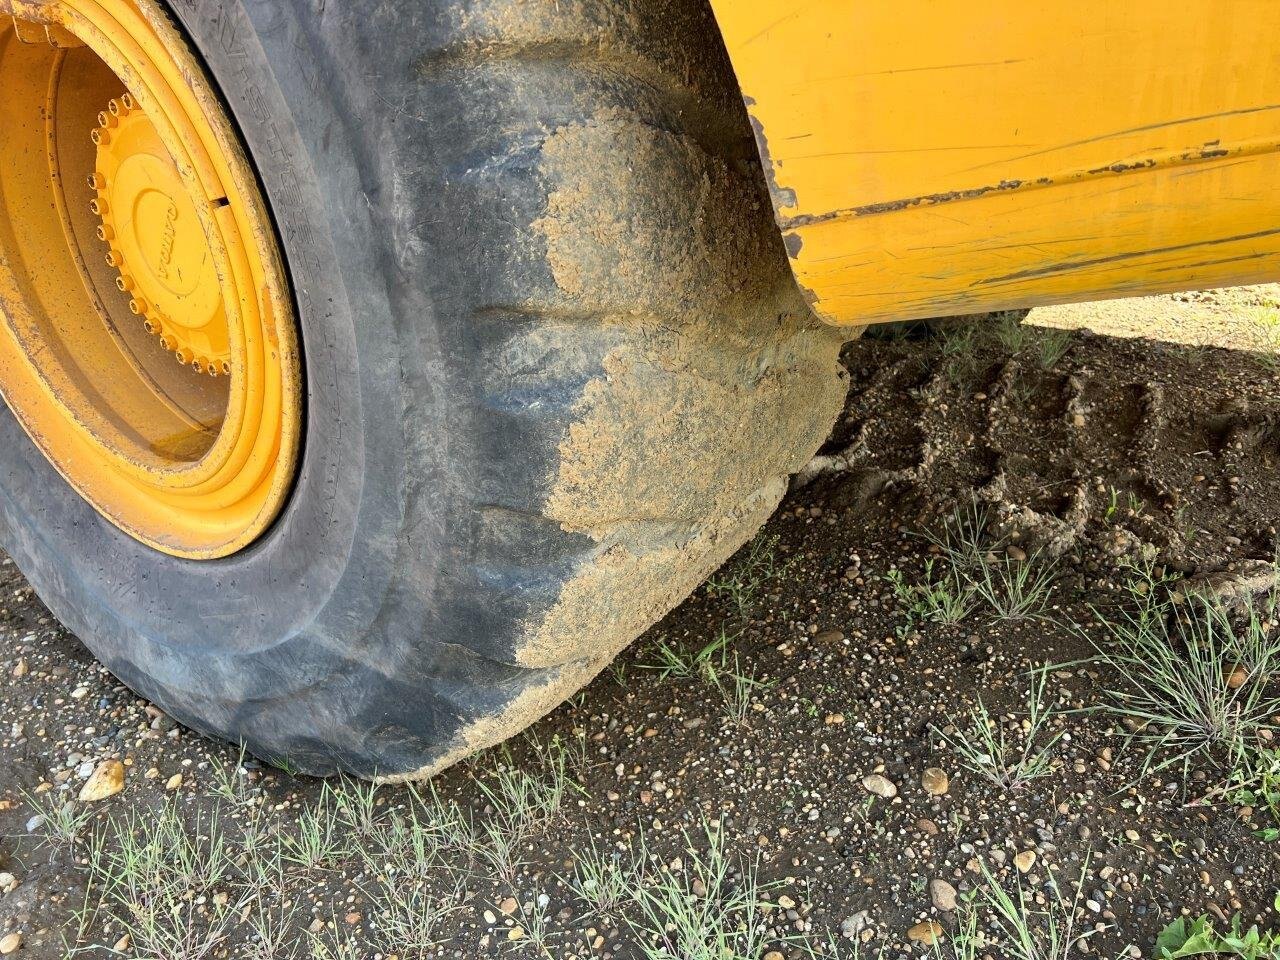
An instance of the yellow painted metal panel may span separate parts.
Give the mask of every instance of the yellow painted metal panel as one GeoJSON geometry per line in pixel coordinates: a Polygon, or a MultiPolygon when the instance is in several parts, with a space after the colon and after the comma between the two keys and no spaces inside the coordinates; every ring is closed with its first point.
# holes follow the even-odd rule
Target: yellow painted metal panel
{"type": "Polygon", "coordinates": [[[1273,0],[1078,0],[1069,4],[952,0],[712,0],[754,123],[795,273],[821,315],[835,323],[863,323],[1277,279],[1280,271],[1280,53],[1280,4],[1273,0]]]}

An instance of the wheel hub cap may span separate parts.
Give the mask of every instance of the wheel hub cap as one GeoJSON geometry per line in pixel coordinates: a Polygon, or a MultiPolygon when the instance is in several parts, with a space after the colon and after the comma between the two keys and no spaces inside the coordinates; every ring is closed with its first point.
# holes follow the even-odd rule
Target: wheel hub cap
{"type": "Polygon", "coordinates": [[[230,372],[231,352],[224,308],[213,256],[191,199],[153,124],[127,93],[109,102],[91,136],[96,146],[96,170],[89,182],[97,194],[90,207],[101,219],[100,239],[111,244],[106,263],[118,271],[117,287],[130,295],[129,307],[149,332],[159,337],[161,346],[173,353],[178,362],[214,376],[230,372]]]}

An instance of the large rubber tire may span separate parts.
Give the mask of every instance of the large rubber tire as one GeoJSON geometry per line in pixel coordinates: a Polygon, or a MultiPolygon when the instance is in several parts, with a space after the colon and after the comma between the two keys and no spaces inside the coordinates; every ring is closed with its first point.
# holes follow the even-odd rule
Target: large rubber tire
{"type": "Polygon", "coordinates": [[[278,225],[297,299],[305,358],[308,425],[301,471],[286,513],[256,545],[223,561],[183,562],[138,544],[104,521],[61,480],[6,412],[0,413],[0,528],[6,548],[53,611],[126,683],[186,723],[310,774],[342,770],[389,780],[426,775],[521,729],[572,693],[744,542],[776,506],[788,478],[821,443],[844,397],[837,333],[812,320],[790,279],[741,105],[713,21],[701,0],[414,0],[377,4],[274,0],[176,0],[174,11],[241,127],[278,225]]]}

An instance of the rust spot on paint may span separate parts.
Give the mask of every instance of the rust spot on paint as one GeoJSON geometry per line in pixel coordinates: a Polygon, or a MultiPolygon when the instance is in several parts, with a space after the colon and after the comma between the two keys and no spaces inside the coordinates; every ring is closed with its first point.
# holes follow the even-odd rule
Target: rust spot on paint
{"type": "Polygon", "coordinates": [[[973,188],[929,194],[908,198],[869,204],[820,214],[804,215],[789,218],[782,224],[785,229],[805,226],[845,217],[859,217],[896,211],[917,206],[942,204],[958,200],[973,199],[995,191],[1017,190],[1027,182],[1020,180],[1004,180],[997,184],[973,188]]]}
{"type": "Polygon", "coordinates": [[[795,232],[788,232],[783,235],[784,245],[790,258],[794,259],[797,258],[803,245],[803,239],[799,233],[795,232]]]}
{"type": "Polygon", "coordinates": [[[777,179],[775,166],[763,126],[754,113],[755,99],[743,93],[743,98],[756,142],[769,189],[774,203],[776,217],[781,227],[783,218],[782,212],[783,208],[794,208],[799,205],[793,189],[782,186],[777,179]]]}
{"type": "Polygon", "coordinates": [[[1153,157],[1142,160],[1127,162],[1119,162],[1088,170],[1089,174],[1094,175],[1106,173],[1113,173],[1117,174],[1129,172],[1135,170],[1147,169],[1156,166],[1157,162],[1153,157]]]}

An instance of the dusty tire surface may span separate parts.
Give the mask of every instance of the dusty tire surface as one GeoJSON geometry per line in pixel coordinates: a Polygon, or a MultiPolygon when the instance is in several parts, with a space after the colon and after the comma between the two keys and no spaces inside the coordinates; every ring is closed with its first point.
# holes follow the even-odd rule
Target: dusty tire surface
{"type": "Polygon", "coordinates": [[[276,219],[297,301],[306,366],[308,423],[301,471],[285,514],[257,544],[223,561],[184,562],[137,544],[100,518],[60,480],[7,412],[0,410],[0,539],[47,604],[121,680],[189,725],[306,773],[345,771],[392,780],[427,775],[522,728],[569,696],[739,547],[776,507],[788,480],[822,442],[845,396],[838,333],[813,320],[791,282],[736,89],[709,12],[701,2],[549,0],[316,5],[302,0],[176,0],[173,9],[241,128],[276,219]]]}

